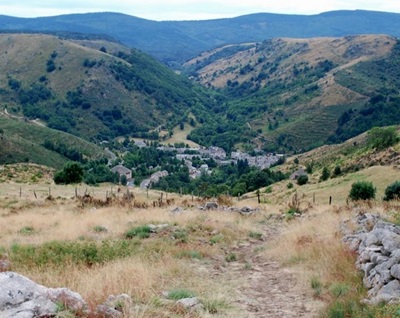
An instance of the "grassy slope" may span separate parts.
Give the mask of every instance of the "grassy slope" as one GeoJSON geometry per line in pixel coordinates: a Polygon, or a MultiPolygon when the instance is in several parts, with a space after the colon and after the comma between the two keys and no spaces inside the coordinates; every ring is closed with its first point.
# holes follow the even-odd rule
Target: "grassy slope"
{"type": "Polygon", "coordinates": [[[102,138],[138,131],[144,131],[174,121],[173,116],[182,116],[187,109],[196,102],[202,103],[203,95],[193,88],[192,84],[155,60],[138,51],[132,51],[121,45],[100,40],[90,41],[64,40],[53,36],[37,34],[1,34],[0,39],[0,66],[3,71],[0,75],[1,104],[8,107],[9,111],[21,112],[18,94],[9,87],[9,78],[21,82],[21,89],[28,90],[33,83],[41,85],[52,92],[52,97],[44,101],[40,101],[34,104],[58,120],[67,118],[75,122],[67,130],[88,140],[95,137],[102,138]],[[66,96],[67,92],[80,92],[80,97],[91,105],[88,109],[63,105],[56,102],[69,102],[66,96]],[[104,111],[119,110],[124,118],[110,118],[104,111]],[[53,58],[56,69],[50,73],[46,71],[46,63],[53,58]],[[129,55],[129,62],[113,56],[121,51],[129,55]],[[98,62],[92,67],[83,66],[85,59],[98,62]],[[115,68],[116,62],[121,73],[117,74],[115,68]],[[106,49],[106,53],[99,50],[103,45],[106,49]],[[54,52],[56,57],[50,58],[54,52]],[[41,77],[46,79],[40,82],[41,77]]]}
{"type": "MultiPolygon", "coordinates": [[[[288,149],[303,150],[320,145],[336,131],[338,118],[348,109],[358,109],[370,98],[362,90],[349,88],[342,80],[338,82],[335,75],[362,61],[373,61],[381,59],[390,54],[396,41],[393,37],[366,35],[362,36],[339,38],[292,39],[278,39],[240,46],[234,51],[231,46],[206,53],[188,62],[185,66],[195,80],[206,86],[224,90],[232,95],[231,102],[227,108],[228,113],[243,115],[241,124],[249,123],[256,130],[262,129],[261,137],[269,141],[275,141],[280,137],[284,137],[280,147],[288,149]],[[266,105],[267,110],[259,112],[257,105],[266,105]],[[268,129],[269,124],[279,123],[278,127],[272,130],[268,129]],[[250,105],[254,105],[252,111],[245,110],[250,105]],[[325,61],[329,63],[325,70],[325,61]],[[225,49],[227,53],[221,53],[225,49]],[[231,83],[237,83],[234,87],[231,83]]],[[[374,77],[375,82],[381,80],[374,77]]]]}
{"type": "Polygon", "coordinates": [[[62,142],[69,147],[77,150],[89,158],[98,158],[103,156],[103,150],[99,147],[89,142],[82,139],[60,131],[41,126],[32,122],[27,122],[22,120],[9,118],[0,115],[0,127],[5,132],[1,135],[2,141],[0,144],[0,164],[8,163],[27,162],[27,161],[56,168],[60,168],[68,159],[57,153],[44,148],[43,144],[46,140],[50,140],[56,143],[62,142]]]}

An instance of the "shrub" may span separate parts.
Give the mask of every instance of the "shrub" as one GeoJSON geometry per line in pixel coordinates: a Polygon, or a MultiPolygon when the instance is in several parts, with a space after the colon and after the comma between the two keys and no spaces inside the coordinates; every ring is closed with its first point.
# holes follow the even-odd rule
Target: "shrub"
{"type": "Polygon", "coordinates": [[[306,184],[309,180],[307,175],[302,175],[298,177],[297,181],[298,185],[301,185],[299,186],[306,184]]]}
{"type": "Polygon", "coordinates": [[[146,225],[142,226],[139,226],[135,228],[128,230],[126,234],[125,235],[126,238],[130,239],[134,237],[138,237],[141,238],[141,239],[150,237],[150,227],[146,225]]]}
{"type": "Polygon", "coordinates": [[[289,182],[287,185],[287,189],[292,189],[294,187],[293,183],[289,182]]]}
{"type": "Polygon", "coordinates": [[[374,187],[372,182],[362,181],[357,182],[353,183],[349,194],[349,198],[354,201],[359,200],[367,200],[374,199],[375,197],[376,192],[376,188],[374,187]]]}
{"type": "Polygon", "coordinates": [[[74,184],[79,183],[82,181],[83,177],[83,169],[81,165],[75,162],[67,162],[64,167],[63,170],[57,172],[54,176],[54,180],[56,184],[74,184]]]}
{"type": "Polygon", "coordinates": [[[228,254],[225,258],[226,261],[228,262],[232,262],[237,261],[237,256],[236,254],[231,252],[231,253],[228,254]]]}
{"type": "Polygon", "coordinates": [[[368,133],[368,140],[367,138],[368,145],[379,150],[382,149],[386,148],[393,145],[394,144],[398,141],[398,137],[397,132],[395,127],[388,127],[384,128],[378,127],[373,127],[368,133]]]}
{"type": "Polygon", "coordinates": [[[398,199],[400,198],[400,181],[396,181],[388,186],[385,190],[385,195],[384,200],[387,201],[391,200],[398,199]]]}
{"type": "Polygon", "coordinates": [[[251,231],[249,232],[249,236],[250,238],[261,239],[262,237],[262,233],[257,232],[253,231],[251,231]]]}
{"type": "Polygon", "coordinates": [[[322,173],[320,177],[320,181],[325,181],[330,177],[330,173],[327,167],[324,167],[322,171],[322,173]]]}
{"type": "Polygon", "coordinates": [[[179,242],[183,243],[187,243],[188,239],[187,232],[183,229],[176,229],[172,234],[173,238],[177,240],[179,242]]]}
{"type": "Polygon", "coordinates": [[[337,177],[337,176],[341,175],[342,171],[341,172],[341,167],[338,165],[334,168],[333,173],[333,177],[337,177]]]}

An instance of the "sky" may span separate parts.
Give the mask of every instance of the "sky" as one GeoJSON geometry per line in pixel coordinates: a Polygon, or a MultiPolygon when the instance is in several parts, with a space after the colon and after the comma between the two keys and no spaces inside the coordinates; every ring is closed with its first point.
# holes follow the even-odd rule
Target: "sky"
{"type": "Polygon", "coordinates": [[[357,9],[400,13],[400,0],[394,0],[271,0],[207,0],[203,1],[195,0],[118,0],[111,1],[107,0],[18,0],[10,1],[0,0],[0,8],[0,14],[18,17],[39,17],[75,13],[100,12],[119,12],[143,18],[160,21],[165,20],[199,20],[231,17],[260,12],[294,14],[304,14],[308,15],[335,10],[352,10],[357,9]],[[3,5],[1,2],[8,2],[3,5]]]}

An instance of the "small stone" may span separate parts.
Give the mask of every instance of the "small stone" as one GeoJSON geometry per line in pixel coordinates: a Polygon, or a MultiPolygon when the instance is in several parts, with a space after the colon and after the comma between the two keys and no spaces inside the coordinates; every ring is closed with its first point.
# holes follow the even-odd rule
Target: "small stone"
{"type": "Polygon", "coordinates": [[[180,304],[181,305],[186,309],[196,309],[202,306],[198,298],[197,297],[193,297],[191,298],[187,298],[181,299],[176,302],[176,304],[180,304]]]}

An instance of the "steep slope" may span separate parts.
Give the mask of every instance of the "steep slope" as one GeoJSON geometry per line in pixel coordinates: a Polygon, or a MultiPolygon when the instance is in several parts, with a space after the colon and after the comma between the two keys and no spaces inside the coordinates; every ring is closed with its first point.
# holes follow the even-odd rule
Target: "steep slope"
{"type": "Polygon", "coordinates": [[[29,162],[56,168],[61,168],[67,161],[74,160],[78,161],[84,159],[96,159],[105,158],[106,154],[101,147],[82,139],[66,133],[45,127],[38,121],[30,121],[22,118],[18,118],[2,111],[0,114],[0,126],[1,130],[0,137],[0,164],[5,164],[25,162],[29,162]]]}
{"type": "Polygon", "coordinates": [[[359,34],[387,34],[395,36],[400,36],[400,14],[368,11],[354,10],[356,11],[336,11],[307,16],[263,13],[241,16],[236,18],[199,21],[170,21],[158,22],[116,13],[99,13],[64,15],[60,16],[30,19],[26,19],[0,16],[1,30],[28,30],[52,32],[59,31],[99,34],[103,34],[113,37],[128,46],[137,48],[152,55],[162,61],[175,66],[207,50],[229,44],[264,40],[279,37],[292,37],[296,38],[315,37],[338,37],[359,34]]]}
{"type": "Polygon", "coordinates": [[[174,125],[194,105],[201,109],[208,100],[193,84],[150,57],[136,50],[131,50],[121,45],[100,40],[92,41],[88,40],[80,41],[65,40],[54,36],[37,34],[1,34],[0,39],[0,67],[2,71],[0,75],[0,104],[10,113],[23,114],[29,118],[40,118],[50,127],[68,132],[86,139],[102,140],[124,135],[145,137],[149,135],[155,138],[158,132],[148,132],[162,125],[174,125]]]}
{"type": "MultiPolygon", "coordinates": [[[[397,84],[395,75],[398,70],[398,45],[395,38],[381,35],[366,35],[338,38],[288,39],[288,38],[269,40],[261,43],[251,43],[223,47],[213,51],[207,52],[185,64],[186,70],[194,80],[204,85],[226,93],[228,98],[226,103],[213,110],[226,118],[223,129],[227,135],[237,135],[237,127],[241,125],[241,139],[236,141],[248,143],[251,139],[254,145],[275,151],[302,151],[321,145],[330,137],[331,142],[337,140],[338,128],[344,116],[350,112],[354,118],[363,111],[364,104],[369,102],[384,87],[394,88],[397,84]],[[359,69],[370,70],[361,77],[359,69]],[[390,76],[383,77],[383,72],[390,70],[390,76]]],[[[202,143],[213,138],[205,137],[210,128],[206,125],[190,133],[194,141],[202,143]]],[[[372,120],[369,125],[353,132],[349,138],[369,129],[375,124],[372,120]]],[[[396,123],[380,121],[379,125],[392,124],[396,123]]],[[[393,91],[393,100],[399,94],[393,91]]],[[[398,121],[394,115],[393,120],[398,121]]]]}

